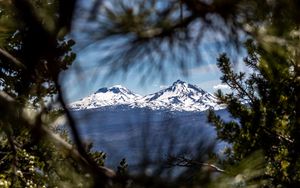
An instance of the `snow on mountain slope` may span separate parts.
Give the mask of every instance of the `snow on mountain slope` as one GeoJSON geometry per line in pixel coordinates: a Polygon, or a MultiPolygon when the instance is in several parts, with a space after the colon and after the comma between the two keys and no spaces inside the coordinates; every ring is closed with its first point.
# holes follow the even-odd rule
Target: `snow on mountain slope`
{"type": "Polygon", "coordinates": [[[217,100],[214,96],[198,87],[179,80],[177,80],[173,85],[156,93],[145,96],[140,101],[147,106],[155,109],[160,108],[168,108],[172,110],[197,111],[201,111],[206,110],[211,107],[219,109],[220,108],[217,104],[217,100]]]}
{"type": "Polygon", "coordinates": [[[126,105],[132,108],[148,108],[156,110],[159,109],[165,110],[188,111],[203,111],[209,108],[213,108],[216,110],[223,108],[223,107],[217,104],[217,100],[214,96],[198,87],[179,80],[178,80],[169,87],[160,91],[143,97],[139,95],[133,93],[129,90],[121,86],[117,85],[110,88],[101,88],[95,93],[77,102],[72,103],[68,106],[72,109],[77,110],[98,108],[107,106],[122,105],[126,105]]]}
{"type": "Polygon", "coordinates": [[[109,88],[102,88],[93,94],[78,101],[70,104],[69,107],[76,110],[89,109],[98,108],[106,106],[117,105],[122,105],[129,104],[135,102],[137,98],[141,98],[141,96],[133,93],[131,91],[124,87],[119,85],[116,85],[109,88]]]}

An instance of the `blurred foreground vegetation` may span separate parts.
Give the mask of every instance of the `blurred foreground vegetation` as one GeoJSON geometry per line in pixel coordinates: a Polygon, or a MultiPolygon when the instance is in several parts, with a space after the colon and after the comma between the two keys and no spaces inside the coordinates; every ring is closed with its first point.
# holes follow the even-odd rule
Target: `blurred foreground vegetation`
{"type": "Polygon", "coordinates": [[[221,103],[227,104],[228,109],[235,121],[225,122],[212,111],[208,115],[217,132],[218,138],[231,144],[225,151],[226,157],[221,158],[210,149],[201,152],[193,159],[182,156],[170,156],[166,163],[171,166],[181,166],[186,169],[174,178],[165,178],[157,174],[131,173],[125,160],[120,161],[119,166],[114,170],[105,167],[105,153],[91,151],[91,145],[84,144],[79,136],[76,124],[67,108],[59,78],[60,73],[68,68],[74,61],[76,56],[72,50],[75,42],[67,37],[72,31],[72,23],[79,16],[76,12],[82,2],[73,0],[68,1],[50,0],[2,0],[0,4],[0,92],[0,187],[300,187],[300,130],[299,77],[300,65],[299,60],[300,18],[299,1],[271,0],[214,0],[210,1],[194,0],[169,1],[157,0],[108,1],[94,0],[86,21],[97,25],[86,30],[87,34],[93,33],[93,40],[102,43],[113,43],[103,59],[111,67],[111,71],[125,71],[140,63],[148,63],[155,74],[167,72],[164,62],[170,61],[185,74],[189,64],[201,62],[201,52],[198,47],[210,32],[217,46],[232,47],[239,51],[245,48],[247,52],[243,62],[249,67],[249,72],[243,73],[235,72],[229,56],[221,52],[217,64],[224,75],[220,79],[231,88],[232,92],[225,94],[220,91],[216,93],[221,103]],[[65,132],[56,129],[57,120],[66,119],[71,133],[71,140],[65,132]]]}

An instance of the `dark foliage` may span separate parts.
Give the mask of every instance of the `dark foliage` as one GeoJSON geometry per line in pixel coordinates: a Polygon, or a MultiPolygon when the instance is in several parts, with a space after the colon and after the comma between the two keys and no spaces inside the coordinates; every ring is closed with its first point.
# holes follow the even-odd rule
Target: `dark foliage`
{"type": "Polygon", "coordinates": [[[232,88],[232,93],[224,94],[219,90],[217,94],[221,102],[227,104],[229,112],[236,121],[229,122],[225,122],[211,111],[209,118],[216,128],[219,139],[226,141],[232,144],[231,149],[227,150],[228,160],[229,163],[237,163],[254,152],[260,150],[264,153],[266,163],[265,172],[265,176],[270,178],[275,186],[280,185],[286,187],[298,187],[300,182],[299,159],[300,155],[299,144],[299,103],[298,99],[299,93],[299,82],[294,61],[297,61],[292,56],[288,57],[283,57],[276,54],[270,54],[248,40],[247,45],[249,55],[243,60],[251,69],[252,73],[235,73],[232,68],[232,64],[225,54],[220,55],[218,61],[218,65],[223,74],[221,80],[232,88]]]}

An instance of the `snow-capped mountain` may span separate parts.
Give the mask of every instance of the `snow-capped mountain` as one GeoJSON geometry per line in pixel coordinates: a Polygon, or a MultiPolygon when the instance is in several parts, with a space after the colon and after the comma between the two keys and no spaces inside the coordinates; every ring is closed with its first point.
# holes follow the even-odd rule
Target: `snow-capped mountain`
{"type": "Polygon", "coordinates": [[[87,97],[80,100],[69,105],[71,109],[75,110],[79,110],[97,108],[105,107],[109,106],[124,105],[133,108],[148,108],[158,110],[158,109],[176,111],[203,111],[209,108],[213,108],[216,110],[223,108],[224,107],[217,104],[217,99],[211,94],[203,90],[197,86],[189,84],[182,81],[178,80],[172,84],[172,86],[152,94],[144,96],[144,97],[133,93],[129,90],[119,85],[108,88],[101,88],[95,93],[87,97]]]}
{"type": "Polygon", "coordinates": [[[160,108],[168,108],[172,110],[197,111],[201,111],[206,110],[211,107],[215,108],[219,108],[217,104],[217,99],[211,94],[194,85],[189,84],[180,80],[178,80],[169,87],[153,94],[148,95],[142,98],[143,104],[146,106],[150,106],[155,109],[160,108]]]}
{"type": "Polygon", "coordinates": [[[98,108],[106,106],[119,105],[128,105],[135,102],[137,98],[141,98],[141,96],[133,93],[131,91],[124,87],[120,85],[116,85],[109,88],[102,88],[100,89],[96,92],[89,96],[84,98],[79,101],[72,103],[69,105],[71,109],[89,109],[98,108]]]}

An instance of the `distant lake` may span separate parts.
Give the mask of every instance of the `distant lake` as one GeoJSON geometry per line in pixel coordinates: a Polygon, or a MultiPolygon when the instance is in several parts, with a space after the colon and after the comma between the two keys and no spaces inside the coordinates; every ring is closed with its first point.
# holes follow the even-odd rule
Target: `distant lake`
{"type": "MultiPolygon", "coordinates": [[[[207,123],[207,112],[200,112],[158,111],[138,108],[132,109],[128,107],[121,106],[112,108],[103,108],[78,111],[72,111],[73,116],[77,122],[80,133],[84,140],[93,141],[93,150],[103,151],[107,153],[106,165],[116,167],[124,157],[130,165],[136,165],[143,161],[165,160],[170,155],[183,154],[192,155],[198,152],[203,146],[208,145],[216,141],[216,135],[213,127],[207,123]]],[[[228,112],[225,110],[220,110],[216,113],[226,119],[230,119],[228,112]]],[[[218,143],[216,150],[220,149],[224,147],[224,143],[218,143]]]]}

